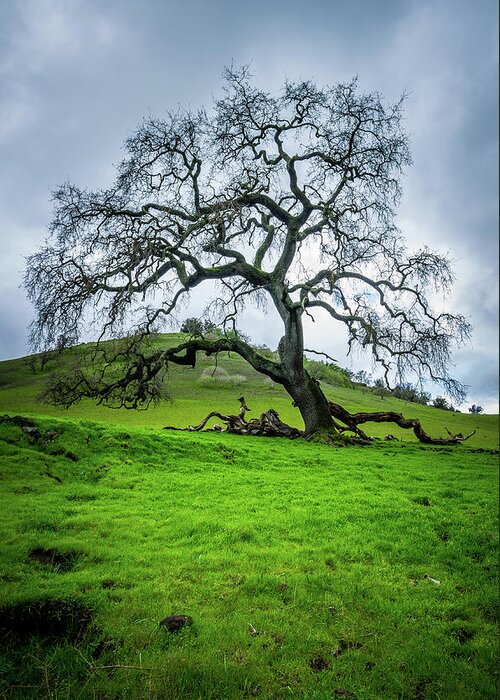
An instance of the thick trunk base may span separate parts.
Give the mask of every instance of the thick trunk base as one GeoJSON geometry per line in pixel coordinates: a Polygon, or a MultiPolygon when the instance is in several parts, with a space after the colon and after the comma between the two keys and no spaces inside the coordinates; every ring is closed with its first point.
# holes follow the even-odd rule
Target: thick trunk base
{"type": "Polygon", "coordinates": [[[358,446],[370,444],[371,440],[369,439],[364,439],[360,437],[347,435],[335,428],[330,429],[320,428],[308,434],[304,434],[305,439],[310,443],[328,445],[334,447],[344,447],[356,445],[358,446]]]}

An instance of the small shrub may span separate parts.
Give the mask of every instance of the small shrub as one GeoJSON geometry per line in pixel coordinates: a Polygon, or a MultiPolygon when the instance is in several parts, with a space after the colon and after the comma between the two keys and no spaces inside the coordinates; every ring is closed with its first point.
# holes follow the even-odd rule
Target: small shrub
{"type": "Polygon", "coordinates": [[[322,361],[305,360],[305,367],[310,375],[319,381],[338,387],[349,387],[353,385],[348,371],[340,367],[334,363],[326,363],[322,361]]]}
{"type": "Polygon", "coordinates": [[[202,386],[207,387],[219,385],[229,385],[235,387],[247,382],[247,378],[243,375],[240,374],[230,375],[224,368],[211,366],[204,369],[198,381],[202,386]]]}
{"type": "Polygon", "coordinates": [[[209,366],[202,371],[201,378],[206,379],[204,378],[209,378],[209,379],[225,377],[229,376],[229,373],[222,367],[213,366],[209,366]]]}
{"type": "Polygon", "coordinates": [[[438,396],[433,401],[433,406],[440,409],[450,411],[454,411],[454,407],[450,405],[444,397],[438,396]]]}

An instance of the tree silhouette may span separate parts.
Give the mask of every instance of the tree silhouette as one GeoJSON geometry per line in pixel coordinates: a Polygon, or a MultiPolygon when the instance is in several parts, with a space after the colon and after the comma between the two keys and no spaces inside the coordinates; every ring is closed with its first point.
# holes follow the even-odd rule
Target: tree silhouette
{"type": "Polygon", "coordinates": [[[108,190],[86,191],[69,182],[53,193],[56,205],[49,242],[29,259],[24,283],[37,312],[30,337],[35,348],[49,346],[60,335],[78,339],[85,318],[100,330],[100,339],[129,334],[113,351],[100,372],[74,371],[51,388],[52,400],[68,405],[84,395],[112,405],[138,406],[163,395],[162,384],[168,362],[196,365],[196,353],[234,352],[286,389],[301,413],[307,435],[326,432],[335,438],[340,428],[319,385],[304,368],[303,316],[326,310],[334,327],[347,329],[349,352],[356,347],[371,351],[374,361],[381,365],[387,382],[403,380],[406,375],[427,376],[443,385],[454,398],[462,396],[464,388],[447,373],[452,347],[469,335],[469,326],[463,316],[434,311],[430,302],[433,291],[444,292],[453,281],[448,259],[425,248],[408,253],[394,219],[403,169],[411,163],[407,139],[401,127],[402,101],[387,107],[377,93],[361,94],[356,81],[324,89],[309,81],[285,83],[279,95],[270,95],[254,86],[247,69],[226,69],[224,94],[210,110],[169,112],[165,119],[148,118],[126,142],[127,156],[119,166],[115,184],[108,190]],[[246,303],[274,305],[284,326],[276,360],[266,358],[235,332],[213,339],[194,337],[175,348],[150,347],[147,339],[160,330],[193,289],[212,280],[217,285],[210,311],[222,329],[235,331],[235,321],[246,303]]]}

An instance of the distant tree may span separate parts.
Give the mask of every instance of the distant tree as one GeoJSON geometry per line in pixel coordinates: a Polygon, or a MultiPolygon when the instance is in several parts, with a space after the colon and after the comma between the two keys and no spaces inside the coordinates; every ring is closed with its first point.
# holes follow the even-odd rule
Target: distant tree
{"type": "Polygon", "coordinates": [[[358,370],[353,376],[353,380],[358,383],[365,385],[369,385],[371,381],[371,375],[367,372],[364,370],[358,370]]]}
{"type": "Polygon", "coordinates": [[[391,392],[393,396],[402,400],[420,404],[427,405],[430,400],[431,396],[429,393],[420,391],[418,388],[410,383],[400,383],[391,392]]]}
{"type": "Polygon", "coordinates": [[[24,363],[26,366],[30,368],[34,375],[35,373],[36,375],[37,355],[30,355],[25,358],[24,363]]]}
{"type": "Polygon", "coordinates": [[[375,378],[373,385],[373,393],[383,399],[391,393],[385,382],[382,378],[375,378]]]}
{"type": "Polygon", "coordinates": [[[70,337],[66,335],[62,334],[58,336],[56,343],[56,350],[58,354],[62,354],[65,350],[69,348],[74,344],[74,340],[70,337]]]}
{"type": "Polygon", "coordinates": [[[449,403],[448,402],[444,397],[440,396],[437,396],[433,401],[433,406],[440,409],[447,410],[453,410],[449,403]]]}
{"type": "Polygon", "coordinates": [[[192,317],[186,319],[181,326],[180,331],[189,335],[194,338],[198,337],[202,337],[204,329],[204,325],[202,320],[197,318],[192,317]]]}
{"type": "Polygon", "coordinates": [[[213,334],[222,335],[215,323],[207,319],[203,320],[198,318],[192,317],[185,319],[181,326],[180,332],[189,334],[193,338],[202,337],[208,334],[213,334]]]}
{"type": "Polygon", "coordinates": [[[469,410],[469,413],[474,414],[479,414],[483,413],[484,409],[481,406],[473,404],[468,410],[469,410]]]}
{"type": "Polygon", "coordinates": [[[338,440],[342,412],[329,402],[304,365],[304,317],[322,311],[347,332],[348,350],[369,350],[389,381],[411,374],[428,375],[457,397],[464,388],[447,373],[452,346],[469,335],[469,327],[463,316],[433,311],[429,298],[434,291],[449,288],[452,278],[448,259],[425,248],[407,253],[395,223],[395,209],[401,193],[400,178],[410,159],[407,139],[401,127],[402,101],[386,106],[377,93],[361,94],[355,81],[324,89],[309,81],[286,82],[280,94],[274,96],[255,88],[246,69],[225,71],[226,89],[211,113],[175,111],[163,119],[149,118],[126,141],[127,158],[119,165],[116,183],[108,190],[86,191],[69,182],[53,193],[56,204],[49,242],[29,259],[24,283],[37,312],[30,337],[34,347],[49,346],[60,333],[77,338],[85,321],[91,320],[103,339],[128,331],[132,339],[119,345],[116,364],[105,346],[100,346],[108,361],[90,376],[76,370],[65,379],[64,390],[54,387],[52,399],[67,404],[85,395],[112,405],[138,406],[162,397],[161,380],[169,363],[196,364],[196,353],[234,352],[286,389],[301,413],[307,435],[325,435],[338,440]],[[196,286],[210,282],[219,284],[210,307],[223,327],[233,331],[212,340],[195,335],[175,348],[160,348],[147,342],[196,286]],[[234,323],[246,302],[274,305],[283,327],[278,360],[270,360],[254,349],[240,333],[234,332],[234,323]]]}
{"type": "Polygon", "coordinates": [[[428,404],[431,399],[431,394],[428,392],[421,391],[419,394],[419,398],[418,403],[422,404],[423,405],[428,405],[428,404]]]}
{"type": "Polygon", "coordinates": [[[206,334],[215,334],[219,336],[222,335],[220,331],[220,330],[215,323],[207,319],[206,318],[203,322],[203,333],[206,334]]]}

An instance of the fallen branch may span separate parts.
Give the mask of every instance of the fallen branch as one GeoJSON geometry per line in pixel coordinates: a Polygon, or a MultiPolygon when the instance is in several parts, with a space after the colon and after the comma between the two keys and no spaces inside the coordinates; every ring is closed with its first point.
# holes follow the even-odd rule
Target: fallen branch
{"type": "MultiPolygon", "coordinates": [[[[198,432],[204,429],[208,421],[214,417],[218,417],[225,425],[225,429],[216,424],[210,430],[218,432],[226,432],[238,434],[276,437],[280,436],[292,439],[303,436],[303,432],[281,421],[278,414],[274,409],[270,409],[257,418],[247,421],[245,418],[245,413],[250,410],[246,404],[244,397],[240,397],[240,410],[239,415],[229,415],[223,414],[217,411],[213,411],[206,416],[198,425],[191,425],[187,428],[181,429],[194,432],[198,432]]],[[[163,429],[170,429],[168,426],[163,429]]]]}
{"type": "MultiPolygon", "coordinates": [[[[363,412],[352,414],[338,404],[328,401],[329,406],[334,426],[339,433],[351,432],[356,435],[360,443],[367,444],[373,440],[358,426],[368,422],[383,423],[387,422],[394,423],[404,429],[411,429],[419,441],[426,444],[439,445],[445,445],[458,444],[467,440],[475,434],[475,430],[467,435],[461,433],[453,434],[446,428],[449,438],[433,438],[424,430],[419,420],[414,418],[407,419],[401,414],[392,411],[367,413],[363,412]]],[[[206,416],[199,424],[180,429],[197,432],[202,431],[211,418],[218,417],[225,425],[224,429],[219,423],[207,430],[219,432],[226,432],[245,435],[276,436],[292,438],[303,437],[305,433],[281,421],[278,414],[274,409],[270,409],[257,418],[247,421],[245,417],[246,411],[250,410],[246,404],[244,397],[239,397],[240,410],[238,415],[226,415],[214,410],[206,416]]],[[[179,429],[167,426],[163,429],[179,429]]],[[[393,435],[384,439],[396,439],[393,435]]]]}
{"type": "Polygon", "coordinates": [[[419,420],[413,418],[407,419],[402,414],[390,411],[384,412],[376,412],[368,413],[362,412],[351,414],[341,406],[329,401],[330,412],[334,418],[344,423],[345,427],[337,426],[337,428],[343,432],[347,430],[353,432],[363,439],[368,437],[358,426],[368,422],[390,422],[395,424],[404,429],[412,429],[419,441],[428,444],[435,444],[442,445],[457,444],[467,440],[475,434],[475,430],[467,435],[461,433],[453,434],[446,428],[449,438],[433,438],[425,432],[419,420]]]}

